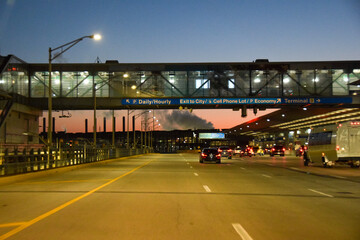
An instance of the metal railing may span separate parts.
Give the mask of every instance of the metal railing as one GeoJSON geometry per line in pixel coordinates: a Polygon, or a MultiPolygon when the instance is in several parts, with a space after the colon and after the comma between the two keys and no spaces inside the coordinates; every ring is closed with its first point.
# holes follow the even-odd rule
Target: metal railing
{"type": "Polygon", "coordinates": [[[50,155],[46,147],[38,148],[19,148],[13,147],[1,148],[0,155],[0,176],[6,176],[31,172],[42,171],[44,170],[81,164],[95,162],[111,159],[152,152],[150,149],[129,149],[105,147],[106,148],[94,148],[87,146],[86,147],[51,149],[50,155]]]}

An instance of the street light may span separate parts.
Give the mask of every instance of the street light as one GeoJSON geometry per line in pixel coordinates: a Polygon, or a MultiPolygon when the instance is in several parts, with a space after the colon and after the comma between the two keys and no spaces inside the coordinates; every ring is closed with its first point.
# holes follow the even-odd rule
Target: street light
{"type": "Polygon", "coordinates": [[[48,94],[48,138],[49,158],[50,156],[50,151],[52,143],[52,81],[51,77],[52,67],[52,61],[68,50],[75,45],[81,41],[86,38],[91,38],[95,40],[100,40],[102,35],[98,34],[88,36],[84,36],[55,48],[49,48],[49,73],[48,94]],[[52,56],[52,52],[60,49],[61,51],[57,53],[52,56]]]}

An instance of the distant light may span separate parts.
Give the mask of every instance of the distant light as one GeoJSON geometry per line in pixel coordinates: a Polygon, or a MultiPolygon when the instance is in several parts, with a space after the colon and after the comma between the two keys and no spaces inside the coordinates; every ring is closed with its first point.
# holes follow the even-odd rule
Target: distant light
{"type": "Polygon", "coordinates": [[[123,76],[124,78],[128,78],[130,76],[128,75],[130,74],[127,73],[123,74],[123,76]]]}
{"type": "Polygon", "coordinates": [[[308,109],[305,107],[302,109],[305,111],[308,109]]]}
{"type": "Polygon", "coordinates": [[[290,82],[290,79],[288,78],[284,78],[283,80],[283,84],[284,82],[285,84],[290,82]]]}
{"type": "Polygon", "coordinates": [[[350,81],[349,80],[348,76],[346,75],[343,76],[343,81],[346,82],[350,81]]]}
{"type": "Polygon", "coordinates": [[[270,122],[270,119],[267,119],[268,122],[270,122]]]}
{"type": "Polygon", "coordinates": [[[316,78],[311,81],[315,82],[319,82],[319,78],[317,76],[316,78]]]}
{"type": "Polygon", "coordinates": [[[259,78],[255,78],[254,81],[254,83],[260,83],[261,81],[261,79],[259,78]]]}
{"type": "Polygon", "coordinates": [[[134,90],[138,87],[136,85],[132,85],[131,88],[132,89],[134,90]]]}
{"type": "Polygon", "coordinates": [[[282,114],[282,117],[285,117],[285,114],[282,114]]]}
{"type": "Polygon", "coordinates": [[[95,40],[101,40],[102,36],[99,34],[95,34],[91,36],[93,37],[92,38],[95,40]]]}

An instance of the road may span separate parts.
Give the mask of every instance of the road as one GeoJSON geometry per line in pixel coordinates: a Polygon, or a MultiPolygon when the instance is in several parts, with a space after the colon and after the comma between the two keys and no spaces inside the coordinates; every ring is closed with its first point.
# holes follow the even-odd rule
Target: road
{"type": "Polygon", "coordinates": [[[304,171],[301,166],[301,159],[293,157],[262,157],[222,159],[222,164],[207,163],[202,165],[198,161],[198,154],[153,154],[119,159],[98,164],[91,164],[83,167],[36,177],[14,183],[0,185],[0,239],[38,239],[161,239],[242,239],[247,240],[278,239],[360,239],[360,192],[359,169],[342,168],[326,169],[311,167],[304,171]],[[330,173],[341,170],[345,175],[330,173]],[[345,176],[349,172],[354,173],[350,176],[345,176]]]}

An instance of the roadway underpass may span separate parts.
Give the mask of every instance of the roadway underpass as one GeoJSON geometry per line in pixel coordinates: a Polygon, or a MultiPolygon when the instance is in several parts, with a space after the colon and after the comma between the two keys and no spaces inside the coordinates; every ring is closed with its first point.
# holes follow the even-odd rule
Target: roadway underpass
{"type": "Polygon", "coordinates": [[[360,210],[358,206],[360,197],[360,178],[358,170],[349,168],[324,169],[316,166],[304,169],[301,158],[292,156],[278,157],[262,156],[227,159],[223,158],[221,164],[199,163],[198,154],[183,154],[151,154],[118,159],[99,163],[59,169],[55,172],[32,173],[33,177],[21,180],[24,175],[9,177],[6,184],[0,184],[0,239],[168,239],[302,239],[359,239],[360,233],[358,225],[360,218],[360,210]],[[11,183],[9,178],[18,178],[11,183]]]}

